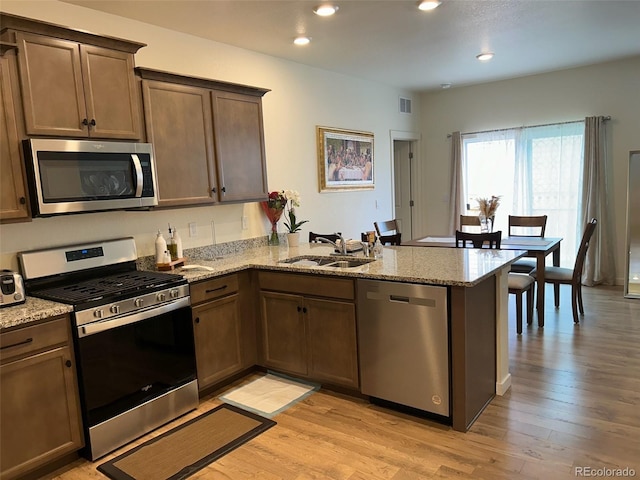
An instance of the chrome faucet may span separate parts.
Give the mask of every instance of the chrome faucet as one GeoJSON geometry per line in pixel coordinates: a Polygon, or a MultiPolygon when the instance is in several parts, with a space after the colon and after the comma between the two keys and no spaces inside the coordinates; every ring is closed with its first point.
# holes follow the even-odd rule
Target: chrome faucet
{"type": "Polygon", "coordinates": [[[340,246],[336,243],[324,237],[316,237],[316,240],[324,243],[328,243],[334,246],[336,250],[340,252],[341,255],[348,255],[347,247],[347,243],[340,233],[336,234],[340,242],[340,246]]]}

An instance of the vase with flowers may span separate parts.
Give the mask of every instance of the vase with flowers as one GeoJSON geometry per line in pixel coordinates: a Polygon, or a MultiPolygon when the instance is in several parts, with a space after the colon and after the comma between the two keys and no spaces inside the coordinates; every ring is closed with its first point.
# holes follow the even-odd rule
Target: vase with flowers
{"type": "Polygon", "coordinates": [[[279,245],[279,241],[277,227],[278,222],[281,217],[287,203],[287,199],[283,191],[274,191],[269,193],[268,200],[260,202],[262,207],[271,224],[271,233],[269,239],[269,245],[279,245]]]}
{"type": "Polygon", "coordinates": [[[303,224],[308,222],[308,220],[298,220],[296,216],[296,207],[300,207],[300,193],[294,190],[285,190],[284,195],[287,200],[286,205],[288,219],[285,219],[284,223],[288,233],[288,240],[289,246],[298,246],[299,242],[299,232],[303,224]]]}
{"type": "Polygon", "coordinates": [[[493,223],[496,211],[500,203],[500,196],[493,195],[489,198],[477,198],[479,209],[479,221],[480,219],[481,232],[493,232],[493,223]]]}

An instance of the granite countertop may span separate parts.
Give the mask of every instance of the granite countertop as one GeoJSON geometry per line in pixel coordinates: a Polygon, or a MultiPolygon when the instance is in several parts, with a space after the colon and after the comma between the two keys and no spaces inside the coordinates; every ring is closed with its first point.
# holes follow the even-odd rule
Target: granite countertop
{"type": "MultiPolygon", "coordinates": [[[[325,244],[302,244],[298,247],[289,248],[285,245],[277,247],[257,247],[238,254],[210,260],[203,258],[192,257],[187,261],[187,265],[200,265],[208,268],[189,270],[177,268],[173,271],[183,275],[191,282],[197,281],[249,268],[361,278],[441,285],[474,286],[497,271],[524,255],[527,251],[428,247],[384,246],[383,257],[365,265],[352,268],[338,268],[322,266],[309,266],[281,263],[282,260],[299,256],[328,256],[334,252],[333,247],[325,244]]],[[[356,252],[355,258],[363,257],[362,252],[356,252]]]]}
{"type": "MultiPolygon", "coordinates": [[[[523,256],[526,251],[453,248],[392,246],[384,247],[383,257],[365,265],[352,268],[337,268],[322,266],[309,266],[280,263],[286,259],[299,256],[327,256],[333,254],[333,247],[325,244],[302,244],[298,247],[278,246],[256,246],[243,251],[219,256],[208,255],[198,251],[187,252],[186,265],[199,265],[206,268],[188,270],[180,267],[170,272],[183,275],[191,283],[250,268],[347,277],[397,281],[415,283],[471,287],[523,256]]],[[[25,304],[3,308],[0,312],[0,330],[70,312],[71,306],[29,297],[25,304]]],[[[362,252],[356,252],[355,257],[362,257],[362,252]]]]}
{"type": "Polygon", "coordinates": [[[0,329],[4,329],[49,318],[68,313],[73,311],[73,307],[69,305],[54,302],[33,297],[27,297],[26,302],[22,304],[2,308],[0,311],[0,329]]]}

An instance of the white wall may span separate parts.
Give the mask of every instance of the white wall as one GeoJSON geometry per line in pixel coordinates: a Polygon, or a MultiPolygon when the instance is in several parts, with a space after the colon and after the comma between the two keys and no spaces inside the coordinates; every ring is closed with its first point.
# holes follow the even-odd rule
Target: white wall
{"type": "MultiPolygon", "coordinates": [[[[269,190],[294,189],[301,193],[303,201],[297,216],[309,220],[303,235],[309,231],[326,232],[341,231],[349,237],[359,238],[361,231],[371,230],[374,220],[385,220],[393,216],[392,185],[391,131],[418,131],[419,99],[408,92],[260,54],[57,1],[3,0],[0,9],[5,12],[102,34],[147,43],[136,55],[136,65],[178,73],[262,87],[272,89],[263,98],[266,155],[269,190]],[[316,125],[374,132],[375,190],[332,193],[318,193],[315,129],[316,125]],[[415,113],[411,116],[398,113],[399,96],[412,98],[415,113]],[[380,206],[375,210],[375,199],[380,206]]],[[[207,245],[213,241],[211,222],[215,222],[216,242],[222,242],[265,235],[269,225],[256,202],[248,204],[190,208],[148,212],[109,212],[40,219],[27,223],[0,226],[0,267],[17,269],[15,252],[83,241],[129,235],[135,236],[139,255],[152,255],[155,231],[160,227],[165,233],[169,221],[180,230],[185,248],[207,245]],[[188,222],[197,222],[198,237],[189,238],[187,228],[188,222]],[[241,218],[245,214],[249,219],[249,230],[241,230],[241,218]]]]}
{"type": "Polygon", "coordinates": [[[450,142],[446,135],[454,131],[468,132],[578,120],[595,115],[609,115],[613,118],[608,124],[612,168],[611,185],[611,203],[614,212],[611,221],[614,228],[617,284],[622,284],[625,270],[626,206],[627,171],[630,150],[640,150],[640,56],[624,60],[474,86],[421,94],[422,156],[425,166],[421,184],[421,207],[425,213],[417,234],[446,234],[448,222],[450,171],[450,142]]]}

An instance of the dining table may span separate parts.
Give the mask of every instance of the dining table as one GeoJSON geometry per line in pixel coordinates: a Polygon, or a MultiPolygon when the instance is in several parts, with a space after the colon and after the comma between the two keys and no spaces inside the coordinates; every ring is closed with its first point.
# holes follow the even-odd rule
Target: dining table
{"type": "MultiPolygon", "coordinates": [[[[560,266],[560,245],[563,238],[532,236],[508,236],[501,239],[500,248],[508,250],[522,250],[527,252],[524,256],[536,259],[536,266],[535,275],[537,286],[537,296],[536,307],[539,328],[544,326],[545,296],[545,269],[546,257],[552,253],[552,258],[553,266],[560,266]]],[[[456,248],[456,242],[455,236],[428,236],[403,242],[402,246],[435,247],[443,247],[456,248]]]]}

